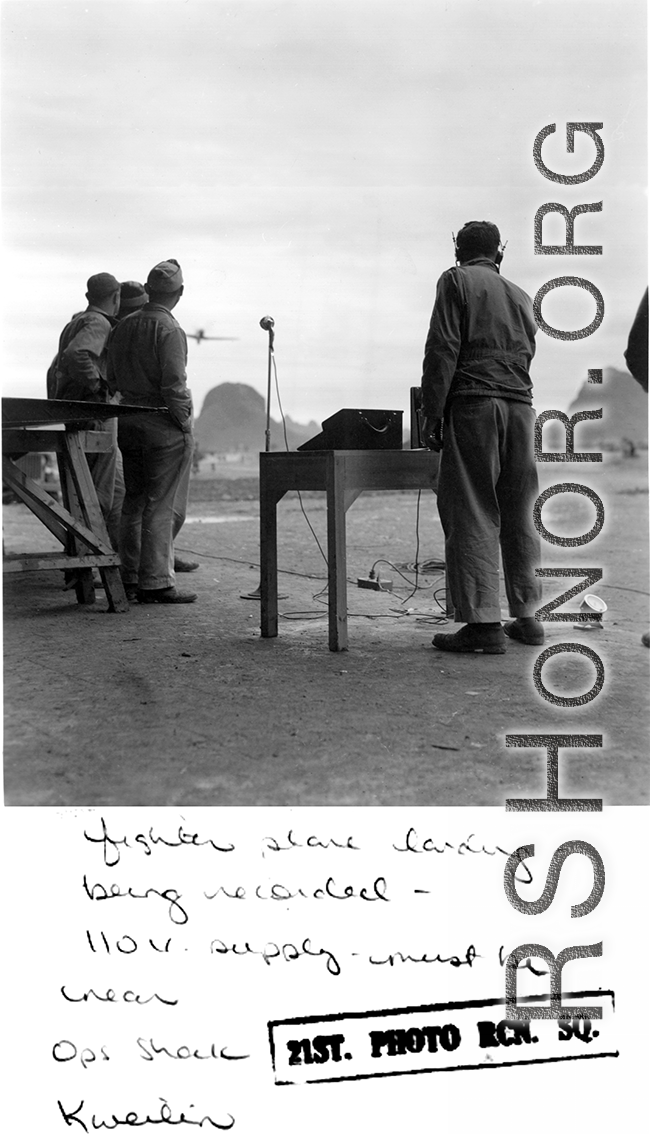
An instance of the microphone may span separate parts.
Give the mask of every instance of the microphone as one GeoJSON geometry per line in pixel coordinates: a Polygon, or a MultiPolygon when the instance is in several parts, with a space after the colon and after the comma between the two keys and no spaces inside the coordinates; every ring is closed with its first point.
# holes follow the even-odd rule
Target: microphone
{"type": "Polygon", "coordinates": [[[266,453],[269,453],[271,448],[271,433],[270,428],[271,388],[272,366],[274,366],[274,319],[270,316],[264,316],[260,321],[260,327],[269,333],[268,350],[268,377],[267,390],[266,413],[265,448],[266,453]]]}
{"type": "MultiPolygon", "coordinates": [[[[264,316],[260,321],[261,328],[269,332],[269,355],[273,352],[274,346],[274,319],[270,316],[264,316]]],[[[269,367],[270,365],[270,356],[269,358],[269,367]]]]}

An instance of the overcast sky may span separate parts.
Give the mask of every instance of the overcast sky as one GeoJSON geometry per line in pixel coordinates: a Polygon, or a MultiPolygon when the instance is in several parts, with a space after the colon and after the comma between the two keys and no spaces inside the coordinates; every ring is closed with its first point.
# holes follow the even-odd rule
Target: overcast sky
{"type": "MultiPolygon", "coordinates": [[[[4,394],[44,397],[46,372],[63,326],[84,305],[85,280],[96,271],[141,281],[156,261],[175,256],[184,268],[185,294],[175,313],[187,331],[237,336],[238,342],[190,344],[188,375],[198,412],[208,389],[224,381],[245,383],[266,394],[266,338],[258,319],[269,313],[276,321],[276,357],[284,410],[297,420],[321,419],[345,406],[408,409],[408,387],[417,385],[437,276],[454,262],[451,234],[470,218],[496,221],[508,245],[502,271],[532,294],[554,276],[583,275],[602,291],[606,316],[598,332],[576,343],[558,343],[540,332],[533,372],[536,408],[566,408],[590,367],[622,366],[627,332],[646,284],[646,41],[644,0],[127,0],[9,0],[3,3],[4,394]],[[577,218],[576,241],[603,245],[603,257],[534,256],[533,221],[536,210],[549,200],[573,205],[603,201],[602,212],[577,218]],[[557,123],[557,133],[543,144],[546,164],[571,174],[592,165],[594,144],[578,135],[574,155],[565,154],[565,122],[604,122],[605,165],[588,184],[563,187],[541,177],[532,160],[533,139],[546,124],[557,123]]],[[[590,324],[596,308],[587,292],[561,290],[544,300],[544,317],[565,330],[590,324]]],[[[543,233],[549,244],[561,242],[563,228],[548,220],[543,233]]]]}

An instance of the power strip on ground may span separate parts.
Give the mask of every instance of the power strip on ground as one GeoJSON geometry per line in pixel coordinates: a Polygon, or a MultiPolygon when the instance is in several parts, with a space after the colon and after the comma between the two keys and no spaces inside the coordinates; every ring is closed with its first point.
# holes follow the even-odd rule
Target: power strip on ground
{"type": "Polygon", "coordinates": [[[380,580],[379,578],[359,577],[357,580],[357,586],[360,588],[378,591],[392,592],[393,585],[391,580],[380,580]]]}

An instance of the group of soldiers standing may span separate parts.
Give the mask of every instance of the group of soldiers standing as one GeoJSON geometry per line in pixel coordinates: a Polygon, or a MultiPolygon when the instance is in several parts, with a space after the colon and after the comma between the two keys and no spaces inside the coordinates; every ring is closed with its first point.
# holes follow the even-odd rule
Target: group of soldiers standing
{"type": "Polygon", "coordinates": [[[47,391],[50,398],[151,407],[152,412],[129,415],[98,422],[95,427],[111,432],[113,442],[107,452],[88,455],[88,462],[111,543],[120,554],[122,575],[127,597],[142,603],[176,604],[194,602],[198,595],[176,588],[175,573],[195,570],[199,564],[175,556],[173,543],[186,518],[193,448],[193,404],[186,377],[187,337],[172,313],[183,293],[183,277],[179,263],[171,258],[156,265],[149,273],[145,286],[133,280],[121,283],[110,273],[93,274],[87,282],[87,310],[74,315],[60,336],[59,348],[47,374],[47,391]]]}

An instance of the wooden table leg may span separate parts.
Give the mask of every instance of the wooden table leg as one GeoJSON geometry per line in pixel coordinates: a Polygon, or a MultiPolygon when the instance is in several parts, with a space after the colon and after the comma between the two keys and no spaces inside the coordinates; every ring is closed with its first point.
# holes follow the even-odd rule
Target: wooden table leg
{"type": "Polygon", "coordinates": [[[260,473],[260,602],[261,610],[261,637],[276,637],[278,633],[277,545],[277,509],[278,497],[277,492],[269,485],[262,467],[260,473]]]}
{"type": "MultiPolygon", "coordinates": [[[[65,461],[71,498],[70,503],[70,511],[78,510],[85,523],[98,536],[98,544],[106,553],[112,550],[108,534],[88,465],[79,437],[70,430],[66,435],[65,461]]],[[[109,611],[119,613],[128,611],[129,606],[118,566],[100,566],[100,574],[108,602],[109,611]]],[[[78,572],[80,577],[76,588],[78,601],[83,602],[94,602],[94,589],[91,570],[82,569],[78,572]]]]}
{"type": "Polygon", "coordinates": [[[344,461],[334,452],[328,460],[326,480],[327,503],[328,561],[328,604],[329,626],[329,647],[331,651],[343,651],[348,649],[347,618],[347,585],[345,516],[346,512],[345,469],[344,461]]]}
{"type": "MultiPolygon", "coordinates": [[[[71,515],[87,524],[87,517],[80,504],[77,487],[70,462],[68,449],[69,441],[66,436],[65,450],[57,454],[62,498],[64,505],[71,515]]],[[[64,571],[65,590],[74,589],[78,604],[92,604],[96,601],[91,569],[77,567],[64,571]]],[[[66,553],[72,558],[82,555],[89,550],[84,543],[74,536],[73,532],[69,530],[65,545],[66,553]]]]}

